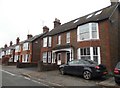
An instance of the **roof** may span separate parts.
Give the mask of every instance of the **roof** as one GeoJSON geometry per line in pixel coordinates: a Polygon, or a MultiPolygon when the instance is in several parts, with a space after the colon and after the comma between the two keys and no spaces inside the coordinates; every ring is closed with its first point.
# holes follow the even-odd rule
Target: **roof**
{"type": "Polygon", "coordinates": [[[19,43],[21,44],[27,42],[32,42],[40,37],[41,37],[46,33],[42,33],[38,35],[35,35],[35,36],[28,39],[21,42],[19,43]]]}
{"type": "Polygon", "coordinates": [[[77,26],[87,23],[92,22],[98,22],[102,20],[108,19],[112,14],[118,5],[119,4],[120,4],[120,3],[118,3],[117,4],[110,6],[107,7],[102,9],[89,14],[82,17],[80,17],[76,19],[61,25],[53,29],[43,37],[48,36],[50,36],[61,33],[67,31],[77,28],[77,26]]]}

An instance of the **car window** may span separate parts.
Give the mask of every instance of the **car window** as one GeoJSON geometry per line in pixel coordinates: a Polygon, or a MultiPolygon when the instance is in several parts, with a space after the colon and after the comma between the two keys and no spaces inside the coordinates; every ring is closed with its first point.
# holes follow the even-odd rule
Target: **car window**
{"type": "Polygon", "coordinates": [[[79,60],[75,60],[70,62],[69,61],[69,65],[74,65],[83,64],[83,62],[79,60]]]}
{"type": "Polygon", "coordinates": [[[116,67],[120,69],[120,62],[119,62],[116,67]]]}
{"type": "Polygon", "coordinates": [[[88,59],[84,59],[84,63],[87,64],[97,64],[97,63],[88,59]]]}

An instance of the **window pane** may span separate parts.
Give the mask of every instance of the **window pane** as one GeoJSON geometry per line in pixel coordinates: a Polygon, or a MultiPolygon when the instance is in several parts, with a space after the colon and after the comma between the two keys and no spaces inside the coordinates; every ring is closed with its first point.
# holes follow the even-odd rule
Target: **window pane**
{"type": "Polygon", "coordinates": [[[71,32],[67,33],[66,38],[66,42],[69,43],[70,43],[70,33],[71,32]]]}
{"type": "Polygon", "coordinates": [[[51,52],[48,52],[48,63],[51,63],[51,52]]]}
{"type": "Polygon", "coordinates": [[[45,38],[43,38],[43,47],[47,47],[47,37],[45,38]]]}
{"type": "Polygon", "coordinates": [[[80,39],[81,40],[89,39],[90,35],[89,34],[89,24],[86,24],[79,27],[80,37],[79,35],[80,39]]]}
{"type": "Polygon", "coordinates": [[[46,63],[47,61],[47,52],[44,52],[43,55],[43,63],[46,63]]]}
{"type": "Polygon", "coordinates": [[[98,63],[98,56],[93,56],[93,60],[98,63]]]}
{"type": "Polygon", "coordinates": [[[87,48],[87,55],[90,55],[90,48],[87,48]]]}
{"type": "Polygon", "coordinates": [[[97,31],[92,31],[92,38],[97,38],[97,31]]]}
{"type": "Polygon", "coordinates": [[[93,47],[93,55],[98,55],[98,52],[97,47],[93,47]]]}
{"type": "Polygon", "coordinates": [[[84,55],[83,50],[81,47],[80,51],[80,55],[84,55]]]}

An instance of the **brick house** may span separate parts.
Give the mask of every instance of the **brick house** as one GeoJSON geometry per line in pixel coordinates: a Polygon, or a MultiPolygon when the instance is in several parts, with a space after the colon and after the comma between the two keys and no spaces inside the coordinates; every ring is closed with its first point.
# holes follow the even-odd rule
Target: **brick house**
{"type": "Polygon", "coordinates": [[[111,71],[112,71],[115,65],[120,59],[118,59],[120,56],[120,12],[120,3],[118,2],[111,2],[111,5],[107,7],[89,14],[71,21],[61,25],[60,21],[61,20],[55,19],[54,24],[54,28],[49,32],[45,35],[43,36],[41,44],[42,45],[41,52],[41,62],[42,60],[44,64],[56,64],[58,65],[66,63],[74,59],[82,59],[87,58],[97,62],[99,64],[105,64],[110,72],[111,71]]]}
{"type": "Polygon", "coordinates": [[[6,63],[9,62],[13,62],[14,58],[14,49],[15,51],[14,46],[16,45],[12,45],[12,41],[10,41],[10,46],[6,46],[8,45],[6,43],[3,49],[2,47],[0,50],[0,58],[4,64],[5,61],[6,63]]]}
{"type": "Polygon", "coordinates": [[[45,26],[44,28],[43,26],[43,33],[42,33],[38,35],[33,36],[30,34],[27,35],[27,39],[23,41],[19,42],[19,38],[16,39],[16,45],[15,49],[14,62],[18,62],[16,61],[19,60],[19,62],[24,63],[37,63],[40,58],[40,53],[41,47],[40,43],[41,41],[41,37],[46,34],[49,30],[49,28],[45,26]]]}

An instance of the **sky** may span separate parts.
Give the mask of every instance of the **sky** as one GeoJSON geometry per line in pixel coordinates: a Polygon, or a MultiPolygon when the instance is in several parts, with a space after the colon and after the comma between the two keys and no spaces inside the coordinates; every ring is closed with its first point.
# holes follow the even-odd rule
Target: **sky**
{"type": "Polygon", "coordinates": [[[5,43],[6,44],[9,46],[10,41],[14,41],[13,42],[14,45],[16,42],[16,38],[19,37],[20,39],[20,41],[26,40],[27,38],[27,34],[32,34],[33,36],[39,34],[43,32],[42,28],[44,27],[42,26],[48,26],[50,30],[53,29],[53,22],[57,17],[61,22],[61,24],[63,24],[70,21],[82,16],[86,15],[90,13],[98,10],[108,6],[110,5],[110,0],[0,0],[0,47],[4,47],[5,43]]]}

